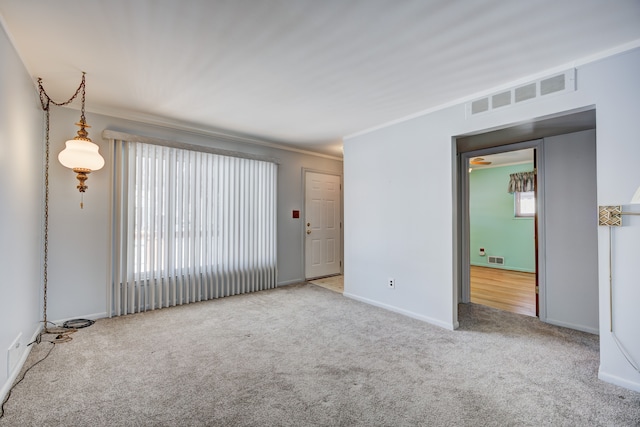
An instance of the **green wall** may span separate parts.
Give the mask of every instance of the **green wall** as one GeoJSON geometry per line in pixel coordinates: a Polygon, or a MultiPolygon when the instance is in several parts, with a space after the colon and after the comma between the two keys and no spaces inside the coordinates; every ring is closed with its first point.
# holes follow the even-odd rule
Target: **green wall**
{"type": "Polygon", "coordinates": [[[470,228],[470,261],[472,265],[493,267],[526,272],[535,272],[534,218],[514,218],[514,195],[506,192],[510,173],[529,171],[533,170],[533,163],[483,169],[475,169],[469,174],[470,202],[469,206],[470,228]],[[488,256],[497,256],[504,257],[504,266],[498,266],[488,263],[488,256]],[[486,256],[479,256],[479,248],[484,248],[486,256]]]}

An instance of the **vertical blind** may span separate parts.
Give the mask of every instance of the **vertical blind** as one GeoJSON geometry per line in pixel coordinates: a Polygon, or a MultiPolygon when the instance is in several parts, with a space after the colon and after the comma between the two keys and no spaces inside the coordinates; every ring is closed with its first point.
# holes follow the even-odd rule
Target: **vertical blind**
{"type": "Polygon", "coordinates": [[[275,287],[277,274],[276,245],[276,199],[277,167],[275,163],[144,143],[114,140],[113,197],[113,244],[110,294],[111,315],[121,315],[271,288],[275,287]]]}

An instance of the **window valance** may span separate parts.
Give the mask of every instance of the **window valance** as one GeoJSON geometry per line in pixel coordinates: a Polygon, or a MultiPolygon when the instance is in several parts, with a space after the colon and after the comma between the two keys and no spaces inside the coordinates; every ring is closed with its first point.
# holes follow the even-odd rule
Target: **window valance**
{"type": "MultiPolygon", "coordinates": [[[[106,129],[102,133],[103,139],[114,141],[125,141],[131,144],[135,142],[155,145],[205,153],[215,154],[229,157],[233,157],[256,160],[280,164],[279,159],[267,156],[235,151],[227,150],[214,147],[185,143],[177,141],[173,141],[156,138],[137,135],[106,129]]],[[[224,142],[226,138],[220,137],[216,139],[224,142]]]]}
{"type": "Polygon", "coordinates": [[[535,171],[531,171],[529,172],[521,172],[510,174],[510,180],[508,186],[508,193],[535,191],[535,171]]]}

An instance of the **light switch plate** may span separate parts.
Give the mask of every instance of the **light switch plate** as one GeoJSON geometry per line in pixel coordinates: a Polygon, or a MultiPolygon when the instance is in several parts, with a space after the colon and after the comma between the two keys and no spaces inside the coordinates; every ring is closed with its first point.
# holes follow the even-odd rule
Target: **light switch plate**
{"type": "Polygon", "coordinates": [[[610,227],[622,225],[622,208],[619,204],[618,206],[599,206],[598,215],[599,226],[610,226],[610,227]]]}

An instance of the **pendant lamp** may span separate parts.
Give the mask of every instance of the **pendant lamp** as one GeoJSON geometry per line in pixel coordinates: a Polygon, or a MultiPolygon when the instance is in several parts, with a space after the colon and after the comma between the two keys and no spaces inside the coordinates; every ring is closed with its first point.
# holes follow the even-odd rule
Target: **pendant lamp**
{"type": "Polygon", "coordinates": [[[81,115],[80,120],[76,125],[80,127],[76,135],[73,139],[66,141],[64,150],[58,154],[58,159],[63,166],[73,170],[77,175],[78,183],[77,188],[79,192],[84,193],[88,187],[85,183],[88,178],[87,174],[100,169],[104,166],[104,158],[100,155],[98,146],[88,137],[88,131],[85,129],[91,127],[86,124],[85,115],[85,77],[83,72],[81,86],[82,92],[81,115]]]}

